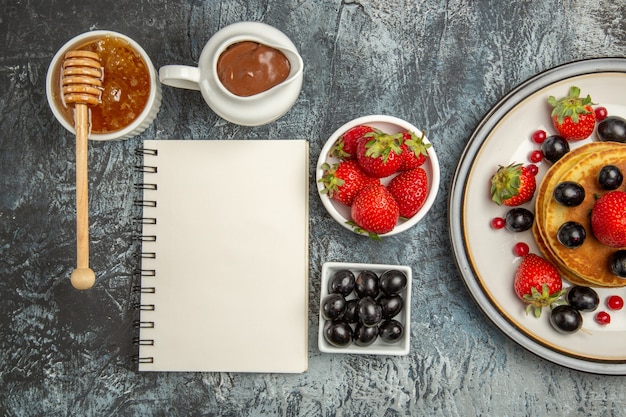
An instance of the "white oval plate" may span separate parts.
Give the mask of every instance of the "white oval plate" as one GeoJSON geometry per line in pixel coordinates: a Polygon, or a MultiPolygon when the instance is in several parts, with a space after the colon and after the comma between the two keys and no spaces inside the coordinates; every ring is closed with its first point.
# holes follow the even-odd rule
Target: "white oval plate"
{"type": "MultiPolygon", "coordinates": [[[[549,312],[546,308],[539,319],[526,315],[525,306],[515,295],[512,283],[519,259],[513,253],[513,247],[517,241],[524,241],[530,246],[531,252],[540,254],[531,232],[511,233],[505,229],[495,230],[490,227],[491,218],[498,216],[503,217],[508,209],[491,202],[489,195],[489,181],[498,166],[514,162],[529,163],[528,156],[531,151],[540,147],[529,138],[536,129],[544,129],[550,134],[556,133],[551,123],[547,101],[548,96],[561,97],[567,95],[570,86],[575,85],[581,88],[582,94],[590,94],[594,103],[605,106],[612,115],[626,116],[626,58],[603,58],[572,62],[537,75],[520,85],[501,100],[482,120],[468,142],[455,172],[449,199],[450,236],[458,268],[471,295],[490,320],[508,336],[525,348],[545,359],[570,368],[593,373],[626,375],[626,308],[619,311],[611,311],[602,304],[596,312],[604,309],[611,314],[611,324],[602,327],[593,320],[595,313],[584,313],[583,330],[571,335],[563,335],[556,332],[549,323],[549,312]]],[[[626,288],[612,289],[600,288],[598,292],[603,302],[609,295],[617,294],[626,299],[626,288]]],[[[538,184],[551,164],[545,161],[539,164],[538,184]]],[[[569,146],[573,148],[595,139],[595,134],[589,139],[569,146]]],[[[534,199],[524,207],[534,209],[534,199]]]]}

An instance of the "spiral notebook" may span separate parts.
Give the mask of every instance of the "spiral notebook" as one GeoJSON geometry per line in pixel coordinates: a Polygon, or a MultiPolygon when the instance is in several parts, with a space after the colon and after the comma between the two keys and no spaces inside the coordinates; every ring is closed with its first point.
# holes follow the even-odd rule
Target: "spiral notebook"
{"type": "Polygon", "coordinates": [[[308,370],[308,142],[303,140],[146,140],[143,145],[142,260],[139,286],[140,308],[137,363],[140,371],[241,372],[298,373],[308,370]]]}

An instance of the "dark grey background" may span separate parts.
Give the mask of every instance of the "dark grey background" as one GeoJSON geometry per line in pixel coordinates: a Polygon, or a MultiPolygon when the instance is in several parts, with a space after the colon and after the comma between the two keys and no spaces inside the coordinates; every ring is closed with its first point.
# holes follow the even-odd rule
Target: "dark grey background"
{"type": "Polygon", "coordinates": [[[561,416],[616,415],[623,409],[626,379],[586,374],[546,362],[515,344],[485,318],[470,297],[456,269],[449,244],[446,215],[449,186],[462,150],[481,117],[508,91],[531,76],[557,65],[584,58],[626,55],[625,1],[597,0],[523,1],[332,1],[328,0],[242,1],[3,1],[0,9],[0,415],[13,416],[186,416],[190,415],[265,416],[433,415],[561,416]],[[182,139],[304,138],[311,141],[309,371],[301,375],[202,373],[136,373],[133,367],[133,271],[138,267],[136,229],[131,219],[139,213],[132,202],[141,196],[133,188],[138,160],[133,151],[146,139],[182,139]],[[167,64],[195,64],[205,43],[220,27],[246,20],[264,22],[279,28],[293,40],[305,61],[304,87],[293,109],[278,121],[262,127],[241,127],[221,120],[205,105],[199,93],[164,87],[162,109],[153,125],[140,136],[124,142],[90,143],[91,264],[99,279],[93,290],[75,292],[68,280],[75,263],[74,166],[74,137],[57,123],[47,105],[44,85],[48,64],[59,47],[80,32],[107,28],[131,36],[145,48],[157,68],[167,64]],[[418,226],[381,244],[348,232],[327,215],[315,192],[314,166],[324,141],[334,130],[352,118],[376,113],[398,116],[426,130],[437,151],[442,167],[442,184],[434,208],[418,226]],[[324,261],[391,263],[410,265],[414,272],[410,355],[402,358],[321,354],[316,347],[320,268],[324,261]]]}

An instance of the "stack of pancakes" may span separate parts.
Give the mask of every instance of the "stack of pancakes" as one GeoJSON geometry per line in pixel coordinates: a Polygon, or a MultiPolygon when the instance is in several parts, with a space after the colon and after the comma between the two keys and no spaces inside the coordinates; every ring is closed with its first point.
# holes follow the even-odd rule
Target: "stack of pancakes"
{"type": "Polygon", "coordinates": [[[598,184],[598,173],[604,165],[615,165],[626,175],[626,144],[614,142],[592,142],[581,146],[569,152],[554,164],[546,173],[537,191],[535,206],[535,221],[533,227],[533,233],[536,241],[545,258],[552,262],[560,272],[562,276],[573,284],[597,287],[617,287],[626,286],[626,280],[613,274],[610,268],[610,258],[616,249],[603,245],[594,237],[591,227],[591,211],[599,195],[607,192],[598,184]],[[576,207],[568,207],[557,202],[553,197],[553,191],[558,184],[565,181],[572,181],[581,185],[585,191],[584,201],[576,207]],[[557,234],[560,226],[567,221],[574,221],[583,225],[586,231],[586,238],[583,244],[577,248],[568,248],[558,241],[557,234]]]}

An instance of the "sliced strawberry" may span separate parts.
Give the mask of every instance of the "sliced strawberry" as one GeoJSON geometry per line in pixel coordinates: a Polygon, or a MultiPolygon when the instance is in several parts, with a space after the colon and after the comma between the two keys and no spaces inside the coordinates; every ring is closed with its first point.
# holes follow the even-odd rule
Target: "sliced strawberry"
{"type": "Polygon", "coordinates": [[[385,186],[381,184],[375,184],[366,187],[358,193],[351,208],[351,215],[355,226],[357,226],[357,231],[363,230],[369,233],[370,237],[379,239],[378,234],[388,233],[394,228],[399,218],[399,209],[396,202],[385,186]]]}
{"type": "Polygon", "coordinates": [[[516,294],[524,303],[528,304],[526,311],[528,313],[533,312],[535,317],[540,317],[542,308],[557,303],[559,299],[565,292],[562,286],[562,280],[558,271],[555,266],[540,256],[533,253],[529,253],[523,257],[516,271],[514,279],[514,290],[516,294]]]}
{"type": "Polygon", "coordinates": [[[421,166],[425,161],[428,155],[427,149],[432,146],[430,144],[424,142],[424,132],[418,137],[414,132],[406,131],[402,133],[401,156],[402,162],[398,170],[399,171],[407,171],[421,166]]]}
{"type": "Polygon", "coordinates": [[[590,95],[584,98],[580,98],[580,90],[577,86],[572,86],[569,91],[569,95],[558,100],[553,96],[549,97],[548,102],[553,108],[551,114],[553,124],[560,136],[564,137],[567,141],[574,141],[586,139],[592,134],[595,127],[596,116],[594,110],[591,105],[593,104],[590,95]]]}
{"type": "Polygon", "coordinates": [[[389,176],[397,171],[402,161],[400,155],[402,151],[401,146],[402,134],[388,134],[378,131],[374,131],[364,135],[357,143],[357,159],[359,164],[366,173],[373,177],[381,178],[389,176]]]}
{"type": "Polygon", "coordinates": [[[611,191],[601,196],[596,202],[591,213],[591,223],[594,236],[603,244],[615,248],[626,248],[626,192],[620,191],[611,191]]]}
{"type": "Polygon", "coordinates": [[[356,160],[357,143],[365,134],[375,131],[372,127],[364,125],[359,125],[349,129],[339,138],[331,150],[331,155],[340,159],[352,160],[356,160]]]}
{"type": "Polygon", "coordinates": [[[324,171],[323,177],[318,181],[324,185],[324,187],[321,192],[327,194],[332,199],[348,206],[351,206],[354,199],[358,193],[365,186],[379,181],[379,179],[367,176],[362,170],[356,161],[349,160],[338,163],[331,166],[327,163],[323,163],[321,167],[324,171]]]}
{"type": "Polygon", "coordinates": [[[398,204],[400,217],[407,219],[413,217],[424,204],[428,195],[428,180],[426,172],[423,168],[419,167],[411,170],[402,172],[392,179],[389,183],[387,187],[389,191],[398,204]]]}
{"type": "Polygon", "coordinates": [[[491,187],[490,189],[492,200],[499,205],[512,206],[518,206],[527,202],[532,199],[536,190],[536,180],[532,170],[520,164],[513,163],[505,167],[501,165],[491,179],[491,187]]]}

